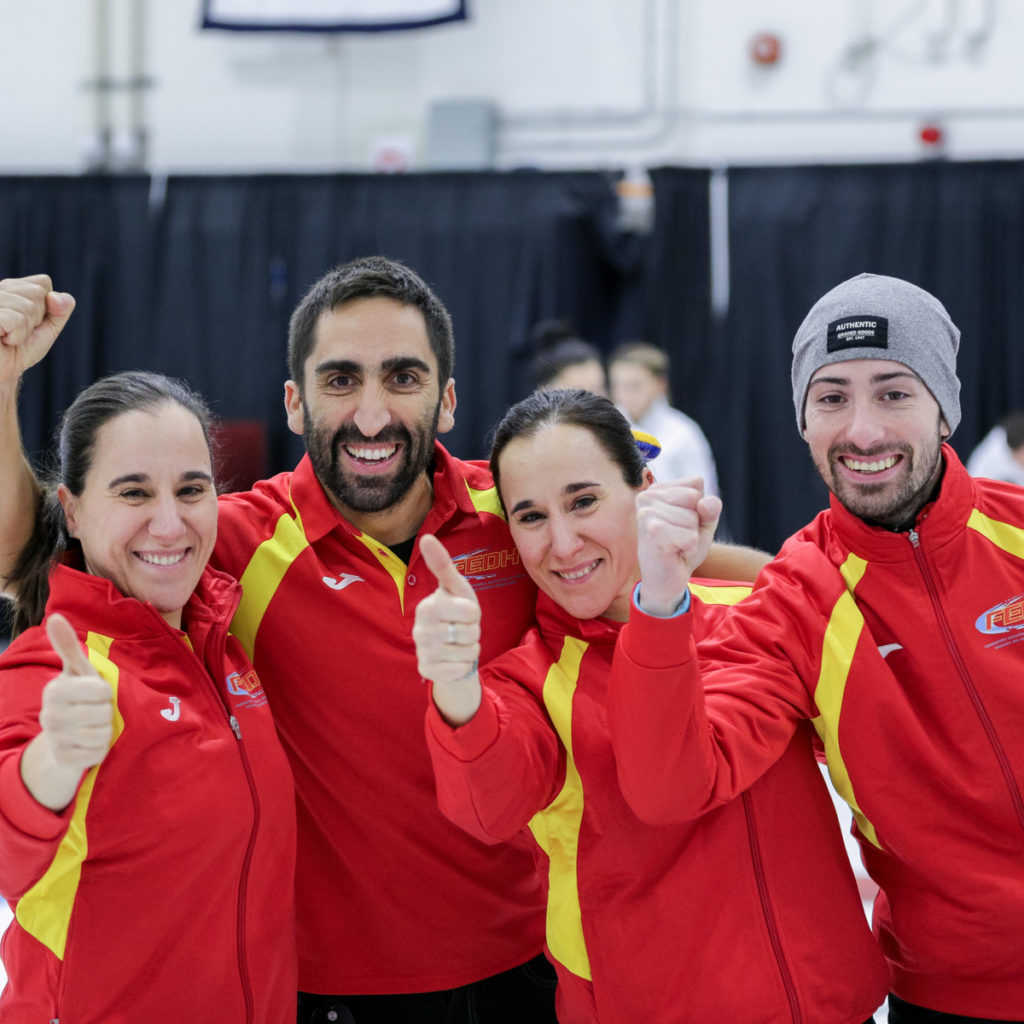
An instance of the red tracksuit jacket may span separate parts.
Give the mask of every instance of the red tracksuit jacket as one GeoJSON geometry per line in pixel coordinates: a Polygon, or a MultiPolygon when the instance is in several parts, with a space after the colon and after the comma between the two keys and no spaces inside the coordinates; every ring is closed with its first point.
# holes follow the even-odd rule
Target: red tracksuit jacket
{"type": "Polygon", "coordinates": [[[258,678],[226,626],[238,600],[237,583],[208,569],[184,612],[185,634],[170,627],[150,605],[121,596],[108,580],[60,566],[52,577],[47,612],[61,611],[75,627],[95,668],[116,690],[115,738],[103,763],[85,773],[76,798],[63,814],[55,814],[35,802],[20,779],[20,757],[26,743],[37,733],[42,688],[61,668],[41,625],[19,635],[0,659],[0,890],[15,912],[0,950],[9,980],[0,1002],[0,1019],[11,1024],[66,1021],[70,1024],[213,1021],[235,1024],[278,1024],[294,1020],[296,987],[293,898],[295,817],[293,783],[258,678]]]}
{"type": "Polygon", "coordinates": [[[644,737],[644,756],[620,761],[620,774],[634,804],[664,820],[679,820],[732,801],[787,749],[796,730],[811,719],[821,735],[833,783],[851,806],[864,863],[880,889],[873,921],[891,968],[893,992],[912,1003],[963,1016],[1018,1020],[1024,1005],[1024,488],[970,477],[948,445],[939,497],[922,510],[912,531],[897,533],[867,525],[833,499],[830,508],[787,542],[776,561],[761,573],[751,597],[729,610],[695,662],[683,616],[674,648],[654,644],[651,633],[666,627],[639,616],[624,631],[611,702],[615,725],[630,750],[644,737]]]}
{"type": "MultiPolygon", "coordinates": [[[[431,704],[426,723],[441,807],[450,818],[484,841],[498,842],[527,825],[535,838],[538,866],[548,883],[547,947],[559,973],[558,1012],[562,1024],[861,1024],[883,1002],[886,986],[885,966],[867,924],[832,804],[813,753],[809,729],[794,736],[780,762],[743,796],[693,822],[651,826],[637,817],[620,790],[608,724],[607,691],[620,624],[603,619],[576,621],[542,594],[538,604],[539,629],[529,632],[522,646],[484,668],[485,695],[480,711],[465,727],[450,729],[431,704]]],[[[735,600],[750,587],[702,590],[709,600],[735,600]]]]}

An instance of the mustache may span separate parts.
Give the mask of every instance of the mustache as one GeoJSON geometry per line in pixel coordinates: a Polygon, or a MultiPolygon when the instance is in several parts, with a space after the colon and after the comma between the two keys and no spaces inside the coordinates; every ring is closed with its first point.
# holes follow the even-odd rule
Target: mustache
{"type": "Polygon", "coordinates": [[[867,449],[861,449],[854,445],[837,445],[830,448],[828,454],[831,459],[845,455],[867,460],[883,455],[896,453],[910,457],[913,452],[912,446],[903,443],[880,445],[867,449]]]}
{"type": "Polygon", "coordinates": [[[411,439],[408,431],[399,426],[390,427],[371,437],[367,437],[351,424],[347,424],[337,428],[331,439],[332,451],[343,445],[352,446],[397,443],[410,443],[411,439]]]}

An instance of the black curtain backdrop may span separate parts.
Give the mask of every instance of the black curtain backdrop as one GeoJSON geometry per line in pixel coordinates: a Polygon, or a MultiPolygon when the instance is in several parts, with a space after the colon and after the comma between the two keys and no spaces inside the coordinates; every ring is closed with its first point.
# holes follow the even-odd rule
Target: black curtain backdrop
{"type": "Polygon", "coordinates": [[[50,272],[56,287],[76,295],[77,311],[50,358],[26,375],[21,413],[26,447],[35,458],[46,446],[60,412],[80,388],[101,374],[139,366],[187,378],[206,395],[222,418],[260,419],[267,425],[270,472],[291,467],[302,453],[301,441],[287,430],[282,404],[288,317],[306,289],[329,268],[354,257],[380,253],[408,262],[432,285],[452,313],[456,333],[457,425],[445,442],[459,456],[484,457],[488,433],[505,408],[528,392],[528,331],[539,318],[566,317],[604,350],[639,322],[640,240],[617,231],[616,175],[594,172],[516,174],[177,176],[166,179],[95,177],[0,177],[0,277],[50,272]]]}
{"type": "Polygon", "coordinates": [[[789,375],[792,336],[812,304],[834,285],[864,270],[906,278],[938,296],[963,334],[958,361],[963,417],[951,443],[964,459],[990,425],[1007,411],[1024,405],[1024,346],[1017,326],[1024,322],[1024,166],[1021,162],[935,163],[908,165],[738,169],[729,174],[729,242],[731,261],[729,314],[720,338],[720,374],[714,380],[718,411],[733,439],[719,450],[735,535],[772,550],[825,506],[827,496],[797,430],[789,375]]]}
{"type": "Polygon", "coordinates": [[[225,417],[256,416],[268,424],[272,469],[290,468],[302,452],[301,441],[287,430],[284,418],[285,345],[289,315],[309,286],[332,265],[377,252],[403,261],[416,269],[441,297],[452,314],[456,339],[456,429],[444,439],[449,448],[462,457],[484,457],[487,434],[507,405],[527,394],[528,334],[536,319],[565,315],[604,347],[609,342],[612,326],[634,303],[636,249],[617,235],[614,178],[601,174],[449,174],[385,177],[369,175],[231,178],[181,177],[169,179],[156,235],[151,364],[166,372],[192,372],[225,417]]]}
{"type": "Polygon", "coordinates": [[[26,375],[21,408],[26,447],[35,457],[46,447],[59,414],[79,389],[98,375],[132,367],[151,368],[190,379],[227,419],[258,419],[267,426],[270,472],[293,466],[302,444],[287,430],[282,406],[287,318],[306,288],[329,267],[356,256],[381,253],[409,262],[434,287],[452,312],[456,333],[457,427],[445,440],[459,456],[484,456],[488,431],[507,406],[528,392],[529,328],[540,318],[565,317],[604,351],[619,341],[642,336],[664,347],[672,357],[674,401],[702,424],[715,450],[732,538],[773,549],[823,507],[826,499],[796,428],[789,381],[790,339],[809,306],[831,286],[863,269],[905,277],[938,295],[963,331],[960,365],[964,416],[953,443],[964,457],[996,418],[1024,403],[1024,347],[1015,336],[1024,311],[1024,162],[1005,162],[735,169],[729,172],[730,305],[727,316],[716,321],[710,310],[708,170],[655,168],[655,223],[647,237],[620,233],[614,175],[595,172],[456,173],[400,176],[334,175],[119,177],[0,177],[0,277],[45,272],[78,299],[78,309],[51,357],[26,375]]]}
{"type": "Polygon", "coordinates": [[[47,449],[60,413],[87,382],[116,369],[147,365],[148,327],[144,297],[149,292],[148,269],[151,240],[148,178],[138,177],[0,177],[0,278],[48,272],[59,290],[71,292],[78,300],[75,314],[60,338],[58,351],[25,374],[21,393],[22,427],[26,449],[37,461],[47,449]]]}

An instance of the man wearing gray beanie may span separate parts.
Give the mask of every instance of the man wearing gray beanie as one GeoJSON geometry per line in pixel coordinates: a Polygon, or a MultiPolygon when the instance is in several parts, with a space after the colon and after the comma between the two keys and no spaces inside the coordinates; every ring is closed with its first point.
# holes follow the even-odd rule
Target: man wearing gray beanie
{"type": "Polygon", "coordinates": [[[709,811],[743,792],[813,724],[836,790],[850,805],[864,864],[880,888],[873,910],[873,926],[890,968],[889,1024],[1024,1021],[1024,590],[1024,489],[970,476],[946,441],[961,419],[955,359],[960,335],[939,300],[906,280],[863,274],[837,285],[811,308],[794,338],[792,376],[796,419],[830,494],[830,506],[785,543],[778,557],[761,573],[751,597],[729,608],[722,627],[694,653],[687,582],[708,544],[722,504],[692,483],[655,484],[638,497],[641,582],[630,621],[622,631],[609,697],[618,773],[624,793],[644,820],[685,820],[709,811]],[[651,665],[651,650],[665,650],[669,630],[679,657],[674,665],[651,665]]]}

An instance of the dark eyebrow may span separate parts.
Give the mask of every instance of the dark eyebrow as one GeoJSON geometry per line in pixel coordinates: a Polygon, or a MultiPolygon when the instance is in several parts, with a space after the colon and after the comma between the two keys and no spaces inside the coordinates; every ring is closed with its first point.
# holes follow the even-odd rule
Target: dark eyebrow
{"type": "MultiPolygon", "coordinates": [[[[571,495],[583,490],[600,486],[597,482],[579,482],[567,484],[562,490],[562,494],[571,495]]],[[[525,499],[515,505],[511,510],[511,514],[534,506],[535,502],[531,499],[525,499]]]]}
{"type": "Polygon", "coordinates": [[[146,474],[138,473],[132,473],[123,475],[113,479],[108,485],[108,489],[113,489],[125,483],[148,483],[150,478],[146,474]]]}
{"type": "MultiPolygon", "coordinates": [[[[426,373],[431,373],[429,365],[424,361],[418,358],[409,356],[396,356],[384,360],[380,365],[380,370],[386,373],[408,369],[418,369],[426,373]]],[[[337,359],[326,360],[317,365],[314,370],[314,375],[318,376],[331,372],[338,372],[352,374],[360,374],[365,372],[366,368],[352,360],[337,359]]]]}
{"type": "Polygon", "coordinates": [[[902,378],[909,378],[920,383],[923,383],[918,375],[908,369],[903,371],[896,371],[874,375],[871,379],[871,383],[881,383],[902,378]]]}
{"type": "Polygon", "coordinates": [[[384,361],[381,365],[381,369],[385,371],[392,372],[398,370],[417,369],[429,374],[431,370],[430,366],[424,361],[416,357],[404,356],[399,356],[384,361]]]}
{"type": "Polygon", "coordinates": [[[359,364],[350,360],[326,360],[317,365],[314,369],[314,375],[319,376],[329,372],[340,372],[354,374],[361,372],[364,368],[359,364]]]}
{"type": "MultiPolygon", "coordinates": [[[[114,478],[108,485],[108,489],[113,489],[126,483],[147,483],[151,480],[147,474],[141,473],[130,473],[114,478]]],[[[197,470],[185,472],[182,476],[182,481],[191,481],[200,480],[206,482],[212,483],[213,479],[211,474],[197,470]]]]}
{"type": "MultiPolygon", "coordinates": [[[[920,377],[912,371],[908,370],[895,371],[873,375],[868,382],[872,384],[882,383],[903,378],[908,378],[920,382],[920,377]]],[[[820,376],[811,381],[809,387],[821,383],[840,386],[850,384],[850,377],[840,377],[820,376]]]]}

